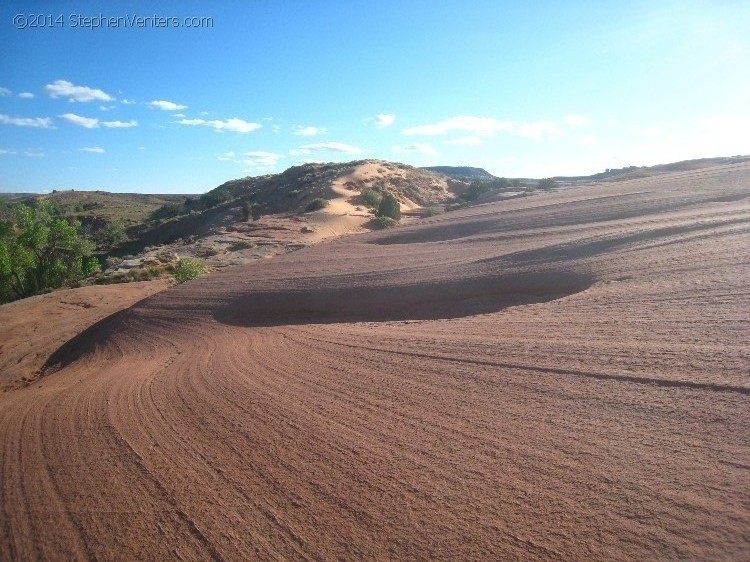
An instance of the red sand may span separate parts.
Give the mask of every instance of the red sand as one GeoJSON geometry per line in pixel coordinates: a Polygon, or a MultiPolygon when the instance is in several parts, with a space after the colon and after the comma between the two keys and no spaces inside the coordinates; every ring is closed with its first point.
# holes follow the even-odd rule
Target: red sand
{"type": "MultiPolygon", "coordinates": [[[[485,205],[434,218],[415,226],[351,237],[221,273],[161,292],[83,332],[51,356],[43,377],[26,387],[0,393],[0,559],[424,559],[748,559],[750,549],[750,165],[742,164],[584,188],[485,205]]],[[[36,300],[16,305],[17,314],[37,315],[36,300]]]]}

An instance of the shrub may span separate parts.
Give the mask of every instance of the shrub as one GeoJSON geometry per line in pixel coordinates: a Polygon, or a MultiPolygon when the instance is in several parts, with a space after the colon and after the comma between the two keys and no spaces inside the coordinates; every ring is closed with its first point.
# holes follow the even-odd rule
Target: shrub
{"type": "Polygon", "coordinates": [[[467,189],[461,196],[464,200],[468,201],[472,201],[477,199],[482,195],[490,191],[490,187],[488,183],[479,181],[473,181],[467,189]]]}
{"type": "Polygon", "coordinates": [[[558,187],[558,183],[552,178],[545,178],[540,180],[537,186],[538,189],[547,190],[551,190],[558,187]]]}
{"type": "Polygon", "coordinates": [[[390,228],[397,225],[397,221],[392,218],[385,216],[376,216],[372,222],[374,227],[379,229],[383,229],[390,228]]]}
{"type": "Polygon", "coordinates": [[[324,208],[328,206],[328,200],[321,198],[316,198],[311,201],[305,208],[305,212],[311,212],[319,210],[324,208]]]}
{"type": "Polygon", "coordinates": [[[191,258],[180,259],[175,267],[174,272],[175,277],[178,283],[183,283],[189,280],[196,279],[205,273],[206,267],[203,260],[191,258]]]}
{"type": "Polygon", "coordinates": [[[461,203],[456,203],[448,204],[445,208],[446,211],[452,211],[461,209],[465,208],[469,206],[469,202],[459,202],[461,203]]]}
{"type": "Polygon", "coordinates": [[[230,251],[237,251],[241,250],[254,248],[256,245],[254,241],[248,240],[238,240],[230,245],[229,248],[230,251]]]}
{"type": "Polygon", "coordinates": [[[427,207],[424,213],[424,217],[430,218],[428,217],[433,217],[437,214],[435,209],[430,207],[428,209],[427,207]]]}
{"type": "Polygon", "coordinates": [[[369,188],[362,190],[361,195],[364,203],[367,206],[374,209],[378,209],[380,204],[382,200],[382,194],[376,190],[369,188]]]}
{"type": "Polygon", "coordinates": [[[401,216],[400,205],[397,199],[390,193],[383,194],[383,196],[377,211],[376,215],[380,217],[388,217],[396,221],[400,220],[401,216]]]}
{"type": "Polygon", "coordinates": [[[220,249],[214,246],[204,247],[200,249],[195,253],[199,257],[208,258],[217,255],[221,253],[220,249]]]}

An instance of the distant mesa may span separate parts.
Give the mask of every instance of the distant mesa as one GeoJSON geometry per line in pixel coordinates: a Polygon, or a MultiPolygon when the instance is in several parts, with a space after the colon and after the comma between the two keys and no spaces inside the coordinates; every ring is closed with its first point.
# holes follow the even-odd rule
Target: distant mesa
{"type": "Polygon", "coordinates": [[[424,167],[420,169],[440,174],[456,179],[473,181],[477,180],[484,181],[489,181],[499,179],[482,168],[463,166],[433,166],[429,167],[424,167]]]}

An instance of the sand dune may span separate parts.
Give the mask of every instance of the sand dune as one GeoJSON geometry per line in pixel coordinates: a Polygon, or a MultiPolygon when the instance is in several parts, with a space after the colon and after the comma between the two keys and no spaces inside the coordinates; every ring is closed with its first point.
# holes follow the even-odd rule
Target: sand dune
{"type": "Polygon", "coordinates": [[[214,275],[163,291],[94,324],[51,354],[36,384],[0,393],[0,559],[427,559],[744,559],[750,555],[750,193],[750,164],[739,164],[556,192],[473,207],[393,230],[348,237],[214,275]]]}

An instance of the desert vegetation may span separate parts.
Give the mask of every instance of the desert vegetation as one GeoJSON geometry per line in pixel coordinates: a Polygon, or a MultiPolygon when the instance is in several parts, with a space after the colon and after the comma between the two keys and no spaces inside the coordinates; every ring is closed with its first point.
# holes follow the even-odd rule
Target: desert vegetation
{"type": "Polygon", "coordinates": [[[401,212],[400,203],[392,193],[384,193],[377,209],[376,216],[381,217],[389,218],[396,222],[401,219],[401,212]]]}
{"type": "Polygon", "coordinates": [[[80,222],[63,218],[61,209],[50,201],[42,201],[32,207],[21,203],[5,208],[4,216],[0,222],[0,302],[6,302],[76,283],[99,272],[101,268],[98,259],[94,256],[95,242],[83,234],[80,222]]]}
{"type": "Polygon", "coordinates": [[[203,275],[206,271],[206,266],[203,260],[195,258],[182,258],[177,263],[174,269],[175,278],[179,284],[191,280],[196,279],[203,275]]]}

